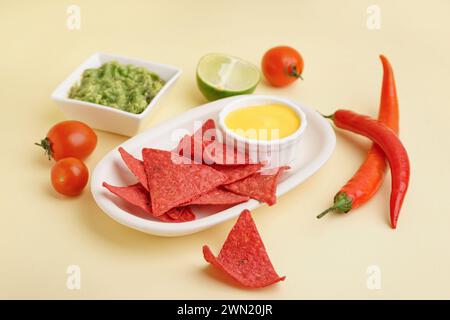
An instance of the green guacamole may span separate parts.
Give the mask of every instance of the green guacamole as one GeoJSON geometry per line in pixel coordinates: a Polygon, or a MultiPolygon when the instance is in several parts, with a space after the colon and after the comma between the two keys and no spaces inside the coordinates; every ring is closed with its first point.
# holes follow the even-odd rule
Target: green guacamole
{"type": "Polygon", "coordinates": [[[163,86],[164,82],[160,77],[144,68],[131,65],[123,65],[113,60],[112,62],[104,63],[101,67],[88,69],[84,71],[80,83],[74,85],[69,92],[69,98],[90,102],[107,106],[133,113],[138,114],[144,111],[147,106],[163,86]]]}

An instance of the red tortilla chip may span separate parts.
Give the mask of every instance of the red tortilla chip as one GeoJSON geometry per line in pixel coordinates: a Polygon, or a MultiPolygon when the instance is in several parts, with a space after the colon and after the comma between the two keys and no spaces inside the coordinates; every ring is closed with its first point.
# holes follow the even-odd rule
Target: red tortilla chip
{"type": "Polygon", "coordinates": [[[289,169],[289,167],[285,166],[274,169],[270,169],[274,171],[270,174],[267,172],[264,173],[258,172],[244,179],[222,186],[226,189],[230,191],[241,195],[248,196],[253,199],[266,203],[270,206],[276,203],[276,189],[278,180],[285,170],[289,169]]]}
{"type": "Polygon", "coordinates": [[[193,137],[194,136],[185,135],[181,140],[178,145],[175,151],[178,154],[192,160],[197,163],[203,163],[203,153],[208,142],[203,141],[199,138],[193,137]]]}
{"type": "Polygon", "coordinates": [[[169,211],[165,214],[161,215],[157,217],[153,215],[151,207],[151,203],[148,191],[139,183],[133,185],[122,187],[113,186],[103,181],[103,186],[109,190],[112,193],[126,201],[131,204],[136,206],[140,208],[152,216],[162,221],[167,222],[183,222],[188,221],[195,220],[195,215],[189,207],[186,211],[186,208],[175,208],[169,211]]]}
{"type": "Polygon", "coordinates": [[[240,215],[236,223],[230,232],[217,258],[214,255],[207,245],[203,246],[203,253],[205,260],[221,270],[227,274],[240,284],[244,286],[253,288],[264,287],[280,281],[284,281],[285,277],[280,277],[276,272],[268,256],[264,245],[249,211],[245,209],[240,215]]]}
{"type": "Polygon", "coordinates": [[[239,195],[220,188],[216,188],[212,190],[189,202],[188,205],[227,205],[236,204],[248,201],[250,198],[246,196],[239,195]]]}
{"type": "Polygon", "coordinates": [[[227,144],[216,141],[214,141],[205,146],[203,153],[203,159],[206,164],[231,165],[241,165],[248,164],[251,162],[247,154],[244,154],[236,150],[237,149],[227,145],[227,144]]]}
{"type": "Polygon", "coordinates": [[[138,180],[146,190],[148,190],[147,181],[147,177],[143,161],[139,160],[135,158],[124,149],[121,147],[119,147],[119,151],[123,160],[132,173],[135,175],[138,180]]]}
{"type": "Polygon", "coordinates": [[[198,163],[204,163],[209,165],[213,164],[232,165],[246,164],[250,163],[248,156],[241,153],[235,149],[223,143],[218,142],[217,137],[217,133],[215,123],[213,119],[209,119],[192,135],[185,135],[180,141],[178,145],[173,151],[198,163]]]}
{"type": "Polygon", "coordinates": [[[193,135],[185,135],[180,141],[178,145],[174,150],[174,152],[193,160],[196,162],[201,163],[203,162],[203,152],[206,146],[212,142],[216,139],[216,128],[215,123],[213,119],[209,119],[204,122],[201,128],[196,131],[193,135]]]}
{"type": "Polygon", "coordinates": [[[196,130],[192,136],[198,136],[203,137],[208,130],[215,130],[216,128],[215,121],[211,118],[209,119],[207,119],[197,131],[196,130]]]}
{"type": "Polygon", "coordinates": [[[185,222],[195,220],[195,215],[190,207],[178,207],[170,210],[165,214],[163,215],[168,215],[171,219],[176,221],[179,222],[185,222]]]}
{"type": "Polygon", "coordinates": [[[163,214],[172,208],[188,202],[193,199],[207,192],[224,183],[227,178],[225,175],[215,170],[208,166],[200,164],[185,163],[182,157],[172,152],[162,150],[146,148],[142,150],[144,163],[146,170],[149,190],[152,198],[152,210],[154,215],[158,216],[163,214]]]}
{"type": "Polygon", "coordinates": [[[221,172],[225,174],[228,178],[225,184],[229,184],[234,182],[245,178],[257,172],[262,168],[263,164],[258,163],[258,164],[235,165],[219,165],[215,164],[211,166],[216,170],[221,172]]]}
{"type": "Polygon", "coordinates": [[[154,217],[164,222],[175,223],[180,223],[185,222],[192,221],[196,219],[196,217],[191,208],[187,207],[182,207],[178,208],[173,208],[164,214],[157,217],[154,217]]]}
{"type": "Polygon", "coordinates": [[[152,215],[151,203],[148,191],[139,183],[133,185],[122,187],[113,186],[103,181],[103,186],[111,192],[117,196],[134,205],[140,208],[146,212],[152,215]]]}
{"type": "Polygon", "coordinates": [[[196,219],[195,215],[190,208],[186,207],[185,208],[183,207],[180,213],[181,214],[174,214],[174,213],[179,211],[178,208],[174,208],[170,210],[166,213],[155,218],[159,219],[160,221],[172,223],[180,223],[185,222],[192,221],[196,219]]]}
{"type": "Polygon", "coordinates": [[[182,216],[184,207],[177,207],[168,211],[165,215],[168,215],[171,219],[178,220],[182,216]]]}

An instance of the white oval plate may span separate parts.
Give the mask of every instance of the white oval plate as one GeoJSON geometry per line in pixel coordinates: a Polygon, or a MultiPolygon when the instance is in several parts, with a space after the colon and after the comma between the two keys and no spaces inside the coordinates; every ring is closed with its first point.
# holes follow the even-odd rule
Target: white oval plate
{"type": "MultiPolygon", "coordinates": [[[[116,148],[107,154],[97,165],[92,174],[91,181],[91,191],[98,206],[108,215],[119,223],[146,233],[162,236],[179,236],[194,233],[213,226],[238,216],[245,209],[253,210],[263,204],[252,199],[244,203],[223,209],[212,214],[211,208],[198,206],[192,207],[196,215],[196,220],[182,223],[167,223],[158,221],[136,208],[127,204],[104,188],[101,184],[105,181],[113,185],[123,186],[135,183],[136,179],[124,164],[119,153],[116,148]]],[[[300,184],[317,171],[330,157],[335,147],[336,139],[334,132],[329,123],[317,112],[305,106],[300,105],[308,120],[308,125],[302,139],[298,156],[293,163],[289,164],[291,168],[281,179],[276,192],[277,198],[300,184]]],[[[185,129],[191,134],[194,129],[194,123],[200,123],[208,118],[212,118],[217,121],[218,114],[226,104],[239,97],[231,97],[202,105],[192,109],[171,120],[161,124],[125,141],[121,146],[136,157],[141,159],[141,150],[145,147],[149,147],[170,150],[177,146],[178,140],[170,138],[176,129],[185,129]]]]}

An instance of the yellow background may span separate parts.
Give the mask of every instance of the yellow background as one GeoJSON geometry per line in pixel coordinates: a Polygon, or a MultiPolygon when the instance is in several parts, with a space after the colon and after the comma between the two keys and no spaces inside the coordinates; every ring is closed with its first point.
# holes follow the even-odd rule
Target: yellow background
{"type": "MultiPolygon", "coordinates": [[[[1,149],[0,298],[236,298],[269,299],[294,298],[450,298],[450,170],[449,129],[450,53],[448,40],[450,28],[450,1],[440,0],[423,2],[401,1],[211,1],[1,1],[0,6],[0,67],[1,149]],[[206,243],[217,253],[234,221],[230,221],[203,232],[180,238],[159,238],[132,230],[111,220],[96,206],[88,189],[77,199],[62,198],[52,190],[49,179],[51,165],[33,143],[41,138],[54,123],[66,119],[50,98],[51,90],[93,52],[100,51],[176,65],[184,71],[181,78],[161,102],[163,106],[146,127],[151,127],[205,102],[196,86],[194,75],[197,61],[206,52],[225,52],[259,64],[265,50],[279,44],[289,44],[301,52],[305,61],[304,79],[285,89],[270,88],[264,81],[255,92],[283,96],[314,107],[324,113],[330,113],[338,107],[347,107],[373,116],[377,113],[382,72],[378,54],[383,53],[389,57],[396,73],[401,111],[401,137],[409,152],[412,165],[411,185],[396,232],[388,227],[389,178],[371,202],[347,215],[331,215],[318,222],[314,216],[329,205],[334,194],[363,160],[369,141],[338,132],[336,150],[328,163],[313,177],[281,198],[276,206],[259,208],[253,214],[276,270],[287,277],[285,282],[260,290],[246,290],[229,284],[208,267],[202,256],[201,247],[206,243]],[[79,264],[81,271],[81,290],[67,290],[66,285],[66,267],[79,264]],[[81,30],[68,30],[66,9],[71,3],[81,7],[81,30]],[[370,30],[366,27],[367,9],[373,3],[381,8],[381,30],[370,30]],[[381,290],[368,290],[366,269],[375,264],[381,269],[381,290]]],[[[98,131],[99,145],[87,162],[90,169],[110,150],[124,141],[126,137],[98,131]]]]}

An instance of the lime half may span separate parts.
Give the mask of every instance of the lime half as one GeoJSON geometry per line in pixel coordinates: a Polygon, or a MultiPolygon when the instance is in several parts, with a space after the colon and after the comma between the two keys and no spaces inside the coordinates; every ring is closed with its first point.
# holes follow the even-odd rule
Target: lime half
{"type": "Polygon", "coordinates": [[[255,65],[239,58],[223,54],[213,53],[205,55],[201,58],[198,64],[196,73],[198,86],[203,95],[210,101],[235,95],[253,93],[260,80],[260,71],[255,65]]]}

